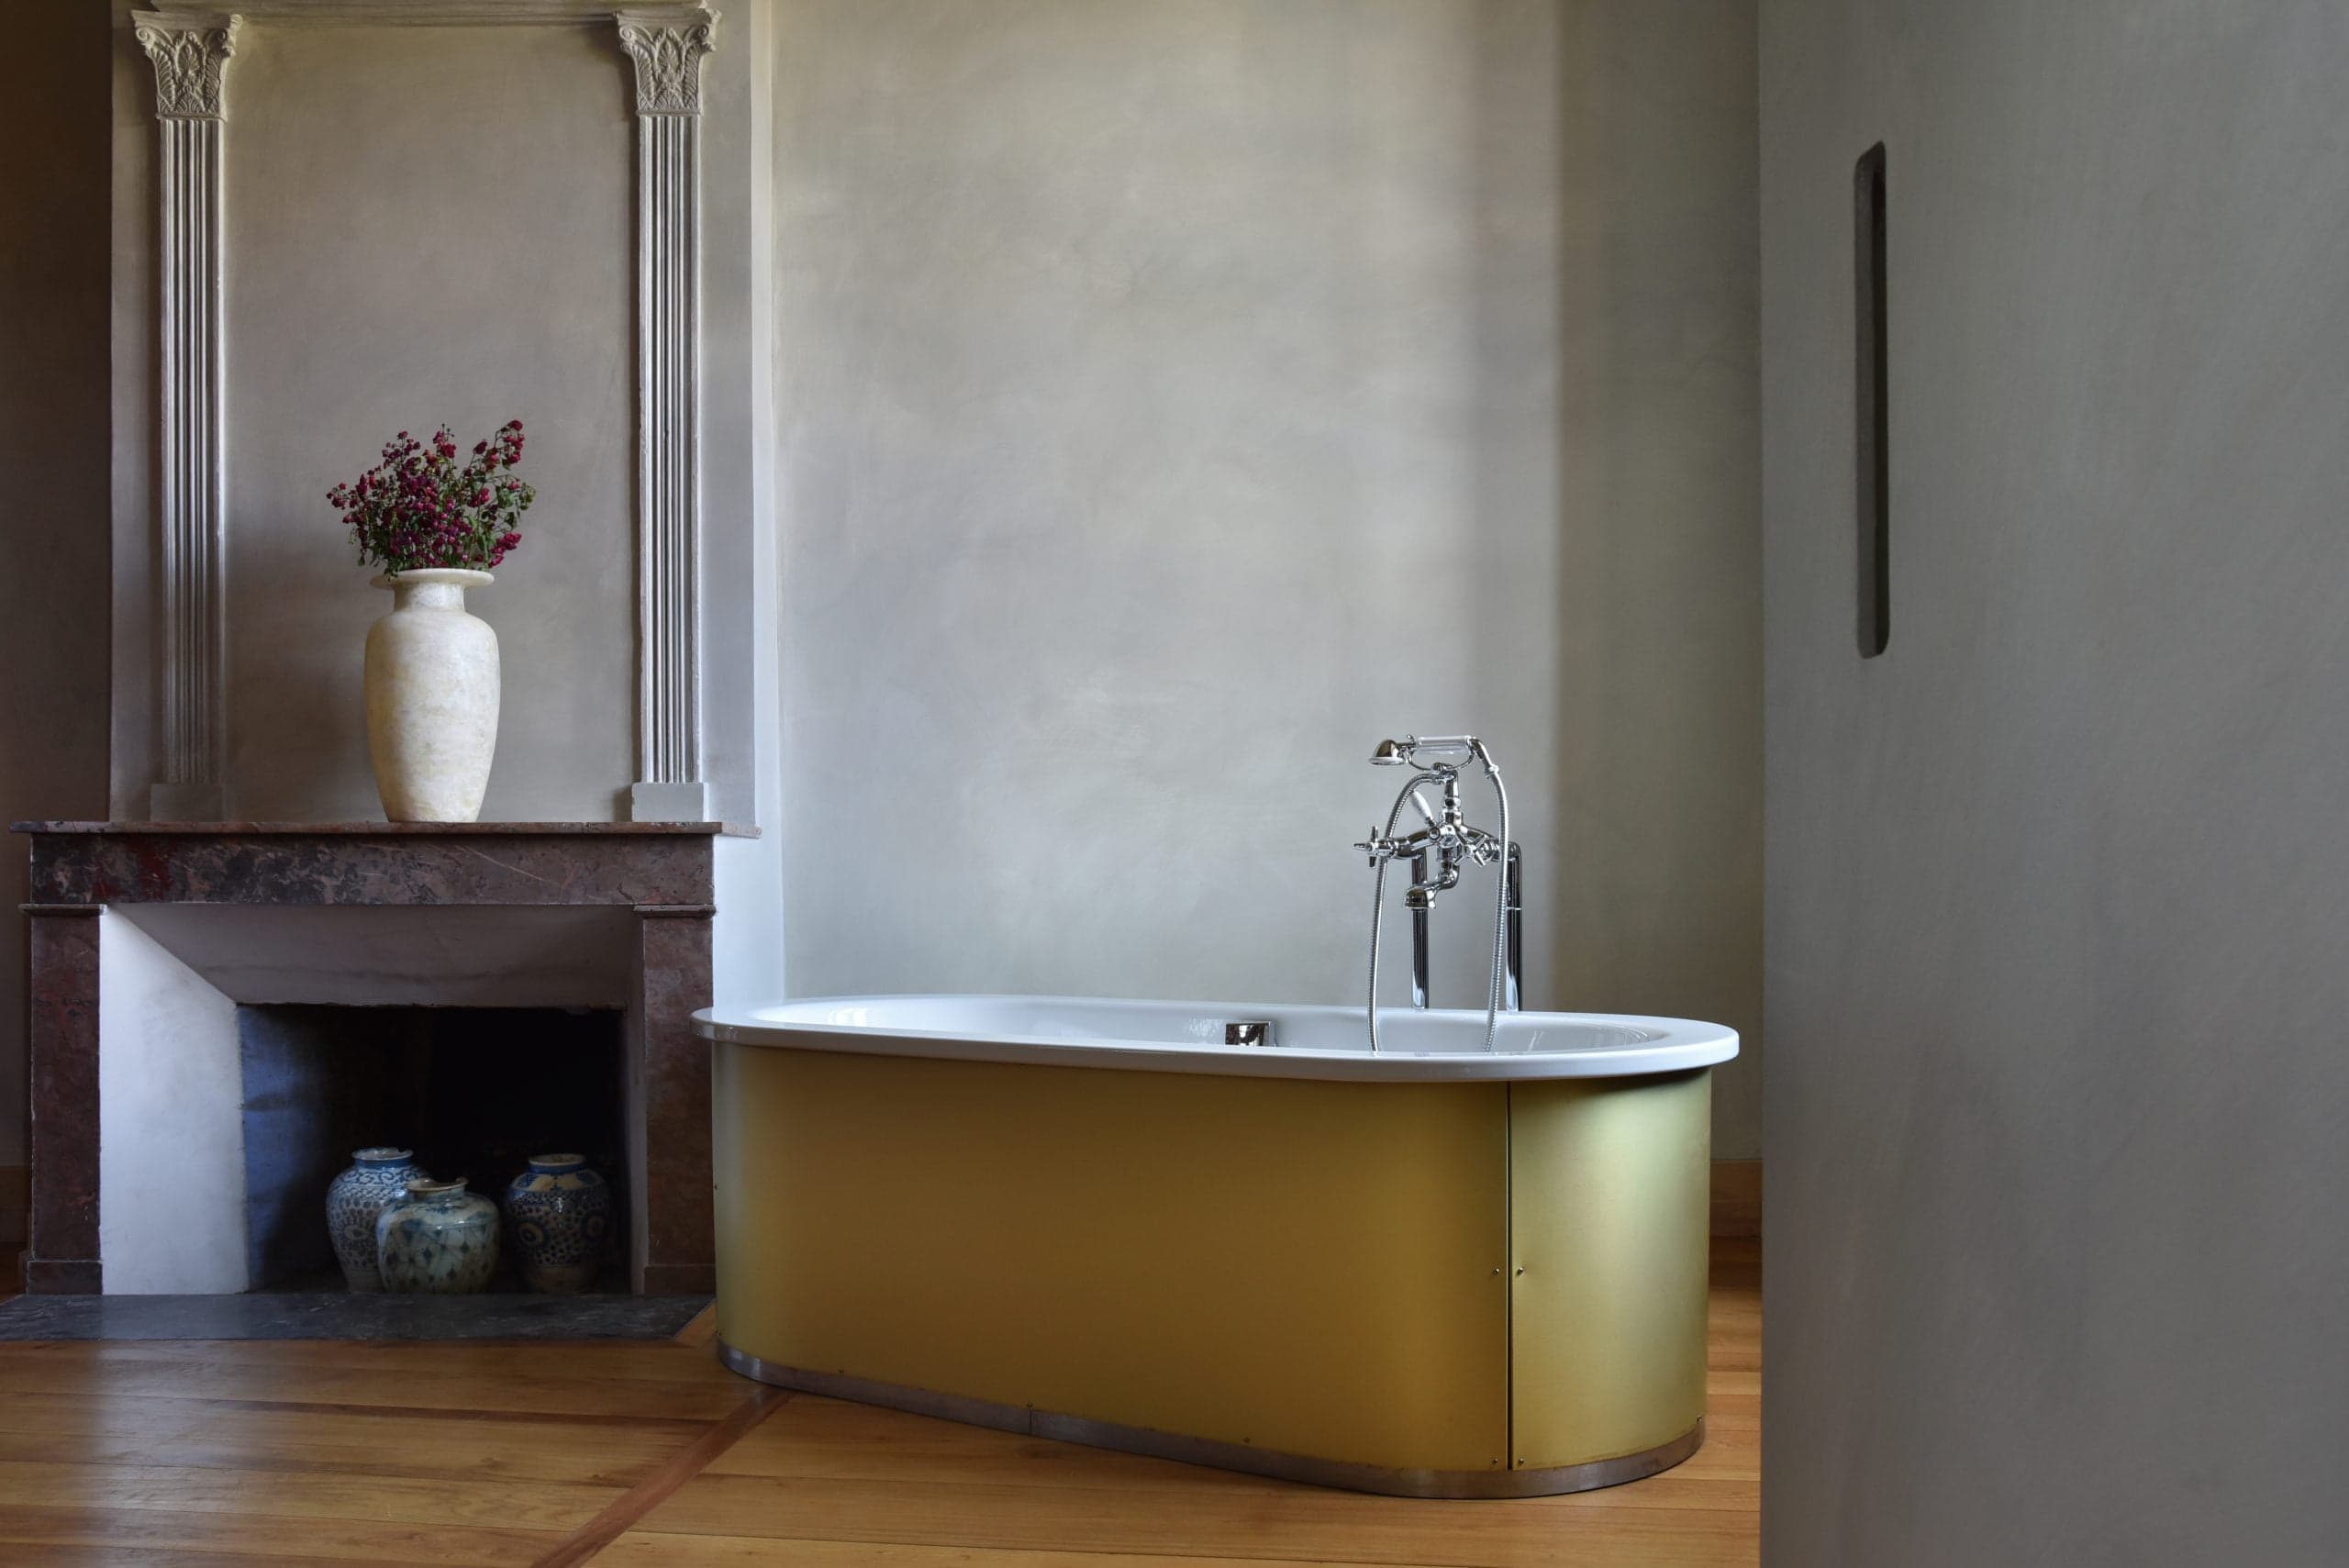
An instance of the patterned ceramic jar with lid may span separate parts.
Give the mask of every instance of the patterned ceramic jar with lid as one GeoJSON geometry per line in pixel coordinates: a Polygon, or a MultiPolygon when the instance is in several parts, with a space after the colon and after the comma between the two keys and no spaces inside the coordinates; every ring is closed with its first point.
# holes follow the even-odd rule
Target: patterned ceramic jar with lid
{"type": "Polygon", "coordinates": [[[440,1181],[420,1176],[409,1182],[404,1200],[384,1212],[378,1220],[376,1237],[378,1264],[385,1291],[397,1293],[472,1294],[485,1289],[497,1263],[499,1239],[497,1208],[486,1198],[469,1193],[464,1177],[440,1181]]]}
{"type": "Polygon", "coordinates": [[[505,1216],[523,1276],[533,1290],[552,1294],[576,1294],[591,1287],[599,1271],[610,1226],[611,1189],[576,1153],[550,1153],[531,1157],[529,1169],[511,1182],[505,1195],[505,1216]]]}
{"type": "Polygon", "coordinates": [[[328,1189],[326,1209],[333,1250],[350,1289],[355,1292],[379,1292],[384,1288],[377,1265],[376,1224],[384,1210],[403,1200],[408,1180],[426,1175],[415,1163],[411,1150],[384,1146],[355,1150],[352,1166],[336,1177],[328,1189]]]}

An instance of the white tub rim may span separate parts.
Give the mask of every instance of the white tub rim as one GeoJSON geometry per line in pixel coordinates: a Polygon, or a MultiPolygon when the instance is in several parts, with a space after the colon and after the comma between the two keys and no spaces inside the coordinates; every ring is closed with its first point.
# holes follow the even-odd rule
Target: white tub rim
{"type": "Polygon", "coordinates": [[[696,1033],[716,1042],[860,1054],[1216,1075],[1369,1082],[1471,1082],[1627,1078],[1704,1069],[1734,1059],[1740,1046],[1736,1030],[1697,1020],[1647,1015],[1531,1012],[1502,1014],[1502,1048],[1483,1051],[1483,1010],[1381,1008],[1382,1035],[1405,1036],[1436,1026],[1474,1042],[1465,1049],[1368,1051],[1364,1042],[1344,1049],[1294,1045],[1233,1046],[1195,1038],[1175,1041],[944,1029],[938,1026],[843,1021],[825,1015],[898,1005],[969,1006],[975,1009],[1091,1009],[1131,1017],[1200,1023],[1264,1018],[1321,1033],[1362,1029],[1362,1008],[1326,1005],[1252,1004],[988,993],[879,993],[798,998],[771,1004],[707,1007],[693,1014],[696,1033]],[[1580,1029],[1643,1037],[1537,1051],[1508,1039],[1580,1029]]]}

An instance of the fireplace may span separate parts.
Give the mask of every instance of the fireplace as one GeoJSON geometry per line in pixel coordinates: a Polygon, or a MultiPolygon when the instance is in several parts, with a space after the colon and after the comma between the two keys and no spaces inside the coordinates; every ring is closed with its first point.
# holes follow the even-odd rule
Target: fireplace
{"type": "Polygon", "coordinates": [[[306,1288],[337,1280],[322,1222],[324,1185],[362,1143],[406,1142],[435,1174],[462,1174],[493,1198],[528,1156],[558,1147],[587,1154],[612,1182],[621,1221],[608,1283],[646,1295],[705,1294],[712,1288],[707,1058],[688,1015],[708,1002],[715,824],[325,825],[19,824],[32,838],[32,1245],[25,1273],[28,1292],[167,1294],[306,1288]]]}

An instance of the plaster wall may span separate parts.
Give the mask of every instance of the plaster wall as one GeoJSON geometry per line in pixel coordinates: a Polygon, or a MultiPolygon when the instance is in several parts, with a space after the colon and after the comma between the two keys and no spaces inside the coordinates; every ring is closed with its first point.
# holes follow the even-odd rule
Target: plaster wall
{"type": "MultiPolygon", "coordinates": [[[[0,64],[0,821],[59,815],[104,815],[106,798],[108,651],[107,171],[107,19],[104,7],[51,5],[12,9],[0,64]]],[[[21,840],[0,841],[0,1168],[26,1162],[26,931],[19,907],[27,896],[27,862],[21,840]]],[[[21,1240],[21,1187],[0,1175],[0,1248],[12,1252],[21,1240]]]]}
{"type": "Polygon", "coordinates": [[[248,1288],[243,1104],[236,1005],[128,917],[111,908],[100,914],[99,1009],[103,1040],[100,1054],[99,1228],[108,1295],[239,1293],[248,1288]]]}
{"type": "Polygon", "coordinates": [[[1768,1568],[2337,1563],[2349,1551],[2339,1305],[2349,1294],[2337,1199],[2349,1182],[2349,1084],[2339,1021],[2349,1009],[2349,837],[2341,828],[2349,759],[2349,172],[2339,85],[2349,66],[2349,15],[2334,5],[1764,0],[1761,10],[1767,675],[1769,1245],[1764,1532],[1768,1568]],[[1854,637],[1853,163],[1880,139],[1888,160],[1892,614],[1889,651],[1863,662],[1854,637]]]}
{"type": "Polygon", "coordinates": [[[467,606],[498,631],[506,694],[484,819],[612,819],[634,771],[634,116],[629,63],[603,28],[309,28],[261,24],[246,28],[229,70],[227,137],[228,778],[230,815],[284,821],[378,817],[359,697],[364,628],[389,608],[389,595],[370,587],[324,492],[373,462],[383,439],[450,422],[464,450],[510,417],[525,419],[530,443],[521,471],[539,489],[521,548],[467,606]]]}
{"type": "MultiPolygon", "coordinates": [[[[785,872],[792,993],[952,989],[1350,1002],[1362,987],[1371,875],[1350,848],[1398,783],[1364,761],[1380,737],[1470,729],[1492,741],[1528,862],[1531,1005],[1692,1014],[1744,1030],[1749,1055],[1720,1076],[1719,1153],[1753,1154],[1759,1140],[1759,667],[1753,11],[1726,0],[1209,0],[1174,6],[1051,0],[973,6],[782,0],[773,56],[785,872]]],[[[1439,1003],[1481,999],[1490,887],[1482,879],[1440,908],[1439,1003]]]]}

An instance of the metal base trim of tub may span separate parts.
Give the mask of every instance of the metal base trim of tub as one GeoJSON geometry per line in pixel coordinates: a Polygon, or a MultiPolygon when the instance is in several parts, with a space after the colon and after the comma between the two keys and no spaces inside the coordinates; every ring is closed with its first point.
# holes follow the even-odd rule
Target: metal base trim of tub
{"type": "Polygon", "coordinates": [[[1638,1452],[1567,1466],[1481,1471],[1400,1469],[1321,1459],[1065,1415],[835,1373],[818,1373],[772,1362],[719,1340],[720,1359],[730,1371],[774,1386],[1030,1436],[1335,1488],[1401,1496],[1440,1499],[1505,1499],[1582,1492],[1638,1481],[1674,1467],[1698,1451],[1704,1438],[1704,1420],[1669,1442],[1638,1452]]]}

